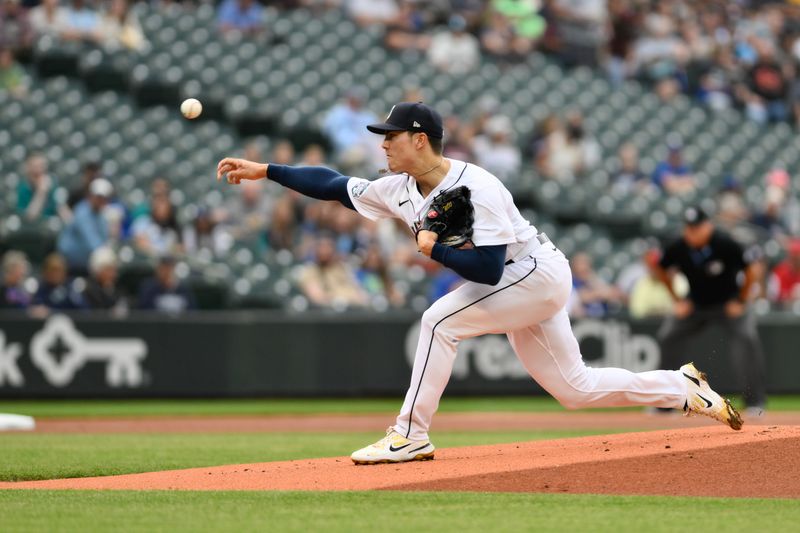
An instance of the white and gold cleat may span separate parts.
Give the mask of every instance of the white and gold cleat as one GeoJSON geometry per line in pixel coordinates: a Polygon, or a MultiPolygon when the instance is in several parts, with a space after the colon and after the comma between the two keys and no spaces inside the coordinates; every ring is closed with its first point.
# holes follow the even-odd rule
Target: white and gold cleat
{"type": "Polygon", "coordinates": [[[387,463],[395,463],[412,461],[433,460],[435,447],[429,440],[415,441],[405,438],[391,427],[387,431],[385,437],[373,444],[352,453],[351,458],[355,464],[360,465],[387,463]]]}
{"type": "Polygon", "coordinates": [[[722,397],[710,388],[706,374],[700,371],[692,363],[688,363],[679,368],[688,382],[688,389],[686,403],[684,407],[685,415],[699,414],[713,418],[727,425],[735,430],[740,430],[743,423],[741,416],[730,403],[728,399],[722,397]]]}

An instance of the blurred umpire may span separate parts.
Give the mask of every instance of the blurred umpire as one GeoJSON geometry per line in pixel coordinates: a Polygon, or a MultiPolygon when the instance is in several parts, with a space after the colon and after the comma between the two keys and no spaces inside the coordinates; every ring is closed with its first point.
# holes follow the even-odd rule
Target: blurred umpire
{"type": "Polygon", "coordinates": [[[749,412],[756,414],[762,412],[766,399],[764,376],[764,355],[756,328],[755,317],[747,311],[748,296],[757,276],[755,269],[742,247],[728,236],[716,229],[706,213],[700,207],[690,207],[684,212],[682,237],[666,247],[656,272],[674,299],[674,316],[669,317],[659,333],[662,353],[662,368],[672,368],[673,363],[686,357],[688,349],[703,331],[718,324],[723,326],[730,341],[734,367],[740,380],[745,386],[743,393],[749,412]],[[687,298],[679,298],[672,289],[669,269],[676,269],[684,274],[690,284],[687,298]]]}

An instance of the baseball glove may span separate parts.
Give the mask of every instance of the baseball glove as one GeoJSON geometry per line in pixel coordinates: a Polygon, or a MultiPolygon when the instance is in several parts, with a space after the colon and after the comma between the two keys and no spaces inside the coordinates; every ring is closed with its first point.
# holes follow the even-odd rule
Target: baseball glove
{"type": "Polygon", "coordinates": [[[460,247],[471,239],[473,233],[474,211],[471,201],[471,193],[469,187],[462,186],[457,188],[444,191],[434,198],[421,224],[421,229],[432,231],[438,234],[437,242],[443,245],[451,247],[460,247]]]}

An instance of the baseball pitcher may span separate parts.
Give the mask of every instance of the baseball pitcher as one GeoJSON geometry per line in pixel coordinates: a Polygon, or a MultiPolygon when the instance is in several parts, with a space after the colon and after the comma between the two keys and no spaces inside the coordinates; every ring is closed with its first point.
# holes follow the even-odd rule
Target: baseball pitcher
{"type": "Polygon", "coordinates": [[[318,167],[293,167],[226,158],[219,162],[217,177],[235,185],[244,180],[270,179],[310,197],[336,201],[372,220],[394,216],[404,221],[413,231],[420,252],[460,274],[467,282],[434,303],[423,315],[409,390],[396,421],[381,440],[354,452],[351,457],[357,465],[433,459],[434,447],[427,432],[451,373],[458,343],[464,339],[490,333],[505,333],[522,364],[537,382],[567,408],[630,406],[639,405],[682,409],[686,414],[701,413],[739,430],[743,422],[730,403],[711,389],[705,375],[688,362],[679,369],[634,373],[624,369],[587,367],[583,361],[565,309],[572,285],[568,260],[549,238],[522,217],[507,189],[496,177],[476,165],[442,156],[443,131],[442,118],[433,108],[421,103],[399,103],[392,108],[384,123],[369,125],[368,130],[382,136],[390,174],[374,181],[343,176],[330,169],[318,167]]]}

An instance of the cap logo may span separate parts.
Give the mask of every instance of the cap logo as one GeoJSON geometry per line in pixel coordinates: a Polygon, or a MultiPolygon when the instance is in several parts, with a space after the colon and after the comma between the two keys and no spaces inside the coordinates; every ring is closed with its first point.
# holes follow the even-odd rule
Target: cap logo
{"type": "Polygon", "coordinates": [[[393,105],[389,113],[386,118],[387,123],[391,117],[392,114],[395,109],[396,105],[394,107],[393,105]]]}
{"type": "Polygon", "coordinates": [[[413,121],[413,127],[419,128],[421,127],[420,123],[416,122],[418,121],[413,121]]]}

